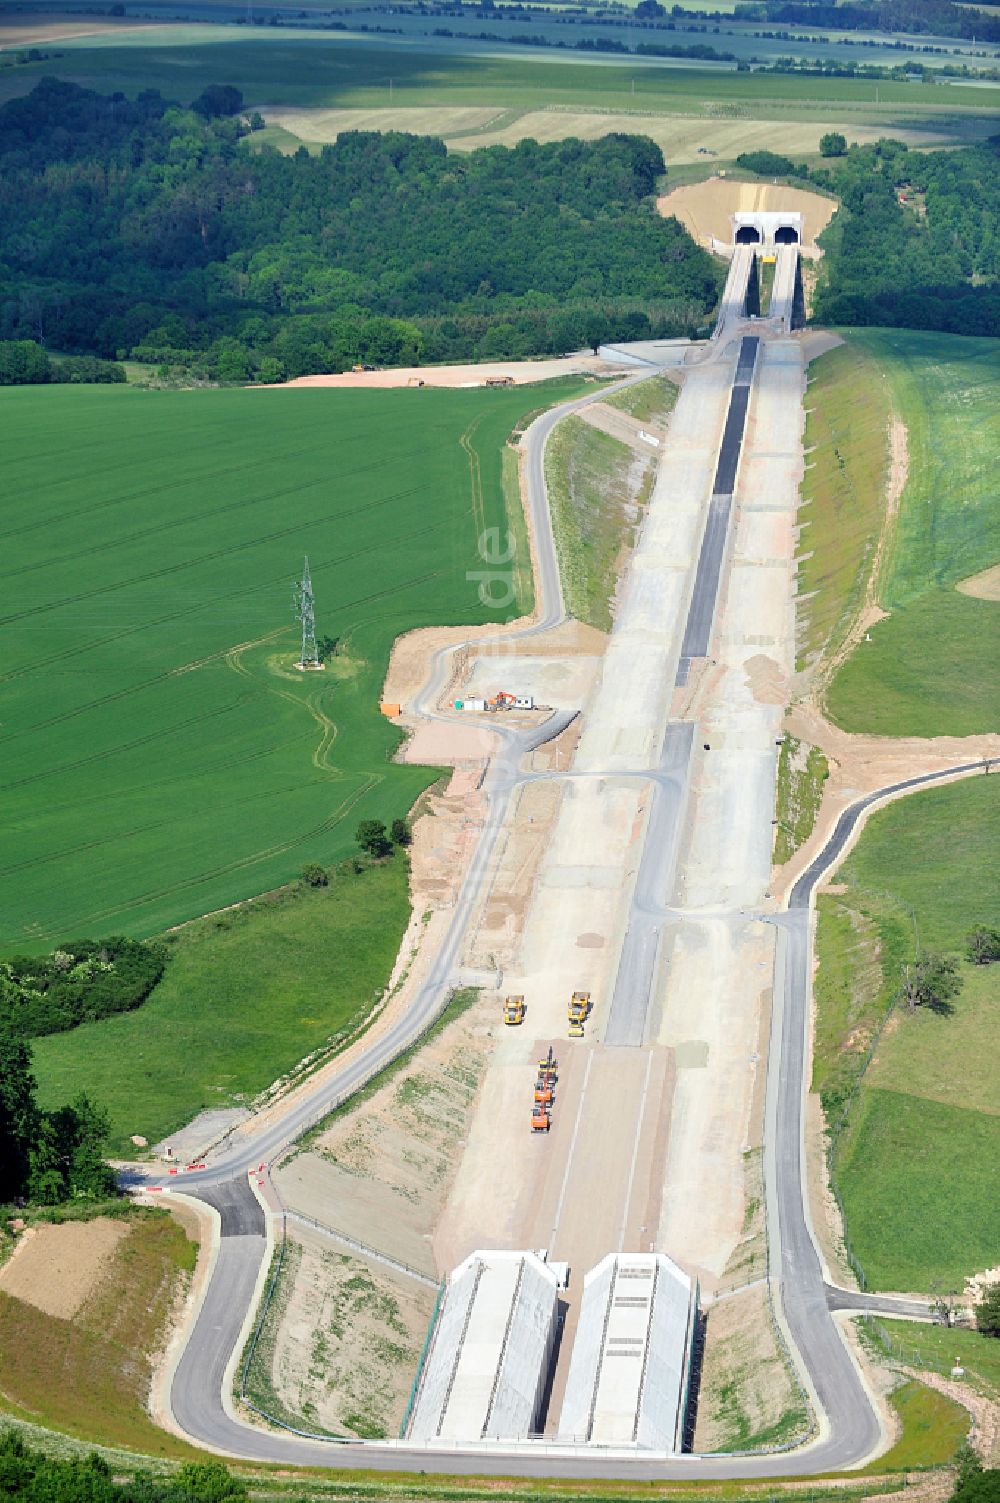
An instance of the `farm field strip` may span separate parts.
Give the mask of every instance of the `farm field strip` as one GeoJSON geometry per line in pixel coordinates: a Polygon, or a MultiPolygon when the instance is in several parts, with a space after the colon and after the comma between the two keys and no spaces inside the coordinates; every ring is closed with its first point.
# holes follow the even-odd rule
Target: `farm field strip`
{"type": "MultiPolygon", "coordinates": [[[[777,119],[713,119],[704,115],[677,112],[664,114],[564,109],[500,111],[495,106],[478,109],[455,107],[344,109],[274,108],[263,107],[269,124],[289,134],[285,149],[294,150],[300,141],[310,145],[332,142],[341,133],[352,130],[397,130],[441,136],[453,150],[468,151],[492,145],[511,146],[527,138],[544,142],[567,138],[594,139],[613,132],[640,133],[658,142],[669,164],[700,162],[707,151],[725,161],[747,150],[786,150],[788,138],[788,121],[777,119]]],[[[831,103],[831,119],[800,122],[795,150],[807,154],[817,154],[821,135],[843,127],[851,142],[867,143],[886,133],[882,125],[841,121],[831,103]]],[[[954,143],[952,132],[929,123],[927,129],[899,128],[892,133],[913,147],[954,143]]]]}
{"type": "Polygon", "coordinates": [[[502,45],[409,37],[351,38],[319,31],[276,35],[272,28],[179,25],[143,31],[66,40],[60,57],[7,70],[0,78],[0,99],[27,92],[42,75],[53,72],[87,86],[130,93],[151,85],[186,101],[222,73],[241,88],[248,105],[274,109],[297,106],[370,109],[415,107],[610,110],[631,114],[697,113],[705,118],[834,121],[871,125],[887,135],[897,130],[931,130],[946,137],[987,136],[1000,103],[1000,87],[961,91],[945,86],[879,81],[877,101],[871,81],[738,73],[725,68],[639,57],[582,57],[573,51],[524,56],[521,48],[503,50],[502,45]]]}
{"type": "Polygon", "coordinates": [[[579,389],[573,382],[509,391],[229,391],[145,393],[114,387],[5,392],[12,484],[3,562],[5,654],[5,770],[11,831],[0,864],[0,944],[9,950],[54,943],[74,929],[147,933],[286,881],[305,860],[332,860],[348,852],[359,819],[403,815],[433,772],[390,762],[399,735],[376,711],[391,642],[410,626],[493,619],[465,575],[477,566],[480,527],[504,521],[500,450],[521,414],[579,389]],[[338,653],[322,677],[295,673],[296,636],[289,586],[310,554],[321,631],[339,639],[338,653]],[[468,450],[460,442],[473,423],[483,496],[470,493],[468,450]],[[62,435],[49,456],[46,432],[62,435]]]}

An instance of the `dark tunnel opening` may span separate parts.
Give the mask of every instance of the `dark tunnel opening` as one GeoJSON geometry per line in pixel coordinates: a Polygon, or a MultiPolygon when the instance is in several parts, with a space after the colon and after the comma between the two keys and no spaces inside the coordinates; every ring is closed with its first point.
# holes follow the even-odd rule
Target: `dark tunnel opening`
{"type": "Polygon", "coordinates": [[[776,244],[797,244],[799,240],[798,230],[791,226],[781,226],[776,230],[774,238],[776,244]]]}
{"type": "Polygon", "coordinates": [[[761,242],[761,236],[758,230],[753,226],[744,225],[739,227],[736,232],[735,241],[736,244],[755,244],[761,242]]]}

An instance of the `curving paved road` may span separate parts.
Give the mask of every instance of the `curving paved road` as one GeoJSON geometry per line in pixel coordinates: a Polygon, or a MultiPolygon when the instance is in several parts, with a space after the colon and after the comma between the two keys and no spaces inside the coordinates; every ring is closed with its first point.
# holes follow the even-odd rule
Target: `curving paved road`
{"type": "Polygon", "coordinates": [[[779,918],[780,1008],[776,1009],[768,1085],[767,1176],[772,1257],[777,1264],[782,1310],[808,1384],[825,1418],[825,1434],[815,1444],[795,1452],[747,1456],[667,1457],[638,1453],[575,1452],[561,1447],[485,1447],[432,1451],[403,1444],[340,1442],[264,1432],[229,1417],[221,1401],[223,1376],[253,1294],[265,1248],[264,1236],[249,1234],[248,1219],[260,1211],[244,1177],[234,1182],[229,1169],[189,1175],[182,1186],[221,1209],[222,1239],[206,1298],[175,1375],[171,1396],[175,1419],[194,1441],[246,1459],[309,1466],[572,1477],[723,1479],[815,1475],[861,1463],[879,1444],[880,1428],[874,1407],[832,1314],[841,1309],[921,1316],[927,1311],[919,1303],[836,1290],[825,1284],[807,1220],[801,1151],[804,1074],[809,1025],[810,909],[815,890],[866,813],[883,798],[981,769],[983,763],[969,763],[885,787],[845,809],[827,845],[793,889],[795,906],[779,918]]]}
{"type": "MultiPolygon", "coordinates": [[[[775,1015],[768,1075],[765,1165],[771,1255],[785,1321],[804,1377],[823,1420],[820,1439],[796,1452],[752,1456],[668,1457],[632,1452],[575,1451],[536,1442],[524,1447],[476,1446],[431,1451],[404,1443],[338,1442],[258,1430],[233,1417],[222,1395],[225,1373],[252,1303],[266,1249],[261,1213],[248,1182],[247,1170],[274,1157],[422,1033],[439,1012],[447,997],[462,940],[471,917],[526,752],[563,728],[572,716],[561,716],[528,733],[496,725],[501,745],[488,779],[489,813],[465,884],[431,973],[406,1015],[315,1094],[305,1091],[280,1119],[221,1148],[206,1169],[168,1183],[217,1206],[222,1236],[208,1288],[173,1379],[170,1398],[177,1423],[196,1443],[246,1459],[309,1466],[549,1476],[714,1479],[810,1475],[864,1462],[880,1442],[880,1427],[874,1406],[832,1315],[833,1308],[861,1308],[860,1298],[826,1286],[807,1219],[802,1162],[802,1123],[809,1022],[811,934],[810,911],[816,886],[842,854],[858,822],[879,799],[979,769],[979,762],[907,780],[870,795],[845,810],[825,848],[795,885],[779,925],[775,1015]]],[[[564,617],[542,469],[544,443],[559,418],[602,393],[545,413],[526,434],[528,495],[536,542],[536,586],[543,610],[524,635],[546,630],[564,617]]],[[[447,678],[449,650],[439,653],[417,708],[430,715],[447,678]]],[[[660,896],[653,871],[639,886],[639,913],[656,910],[660,896]]],[[[672,783],[666,766],[650,775],[672,783]]]]}

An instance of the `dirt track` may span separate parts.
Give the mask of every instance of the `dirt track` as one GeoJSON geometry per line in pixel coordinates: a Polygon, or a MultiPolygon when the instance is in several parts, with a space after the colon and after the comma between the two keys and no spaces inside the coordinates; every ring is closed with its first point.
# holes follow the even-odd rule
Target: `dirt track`
{"type": "Polygon", "coordinates": [[[304,376],[279,385],[299,388],[318,387],[374,389],[390,389],[423,386],[429,388],[459,388],[483,386],[488,379],[508,377],[514,386],[574,375],[613,375],[621,373],[621,368],[592,355],[575,356],[557,359],[528,361],[496,361],[477,364],[399,368],[384,370],[304,376]]]}

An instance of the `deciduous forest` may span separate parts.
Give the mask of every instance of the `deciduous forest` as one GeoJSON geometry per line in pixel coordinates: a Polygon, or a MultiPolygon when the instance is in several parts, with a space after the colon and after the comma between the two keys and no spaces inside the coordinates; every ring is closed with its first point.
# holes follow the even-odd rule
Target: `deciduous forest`
{"type": "Polygon", "coordinates": [[[449,154],[441,140],[393,133],[348,133],[316,156],[247,149],[254,121],[212,111],[234,108],[221,89],[184,110],[147,91],[132,101],[46,78],[29,95],[0,107],[0,221],[2,228],[0,339],[31,339],[66,352],[196,366],[223,380],[272,379],[349,367],[356,360],[378,365],[528,355],[581,347],[608,338],[691,333],[707,320],[718,295],[720,269],[675,220],[657,217],[651,195],[665,168],[659,148],[646,138],[622,135],[449,154]]]}

